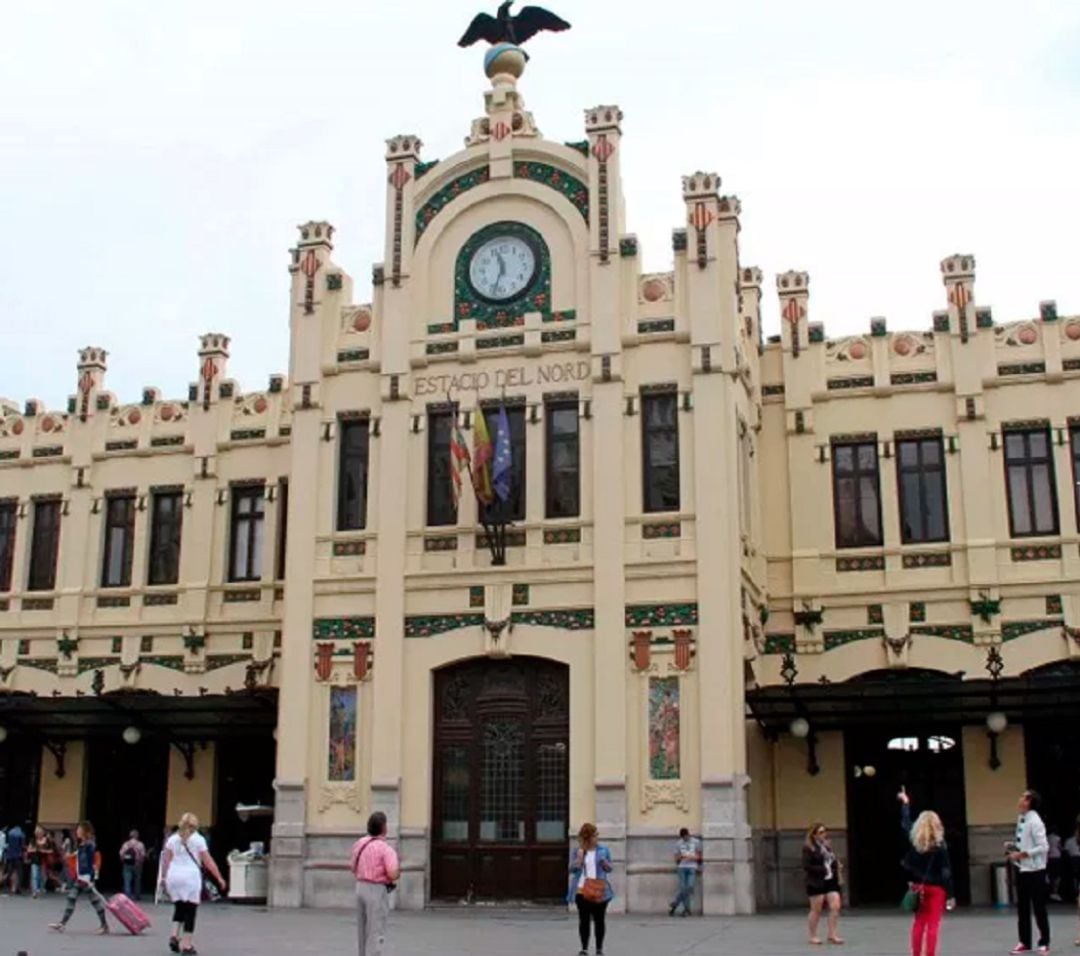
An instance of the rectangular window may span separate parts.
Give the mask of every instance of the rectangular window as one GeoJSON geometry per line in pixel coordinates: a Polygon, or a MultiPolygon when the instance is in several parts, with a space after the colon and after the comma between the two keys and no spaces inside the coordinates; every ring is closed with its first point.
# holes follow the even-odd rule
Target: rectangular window
{"type": "Polygon", "coordinates": [[[233,487],[232,494],[229,575],[229,581],[261,581],[265,509],[265,488],[260,485],[233,487]]]}
{"type": "Polygon", "coordinates": [[[740,419],[739,424],[739,459],[738,484],[740,511],[740,529],[742,534],[748,537],[752,536],[751,460],[752,456],[752,442],[747,426],[740,419]]]}
{"type": "Polygon", "coordinates": [[[55,588],[60,530],[61,504],[60,500],[39,500],[34,503],[34,509],[29,572],[28,577],[28,591],[47,591],[55,588]]]}
{"type": "Polygon", "coordinates": [[[12,590],[12,575],[18,503],[14,500],[0,501],[0,592],[6,592],[12,590]]]}
{"type": "Polygon", "coordinates": [[[1051,443],[1049,428],[1005,432],[1004,438],[1006,477],[1011,535],[1017,537],[1057,534],[1059,529],[1051,443]]]}
{"type": "Polygon", "coordinates": [[[580,450],[579,405],[577,399],[549,402],[546,406],[546,494],[545,513],[547,518],[567,518],[580,516],[580,450]]]}
{"type": "Polygon", "coordinates": [[[169,585],[178,583],[183,509],[183,496],[181,491],[152,492],[151,500],[150,556],[147,581],[149,585],[169,585]]]}
{"type": "Polygon", "coordinates": [[[937,436],[917,439],[900,439],[896,442],[901,531],[901,539],[904,544],[909,544],[948,541],[949,535],[947,493],[942,438],[937,436]]]}
{"type": "Polygon", "coordinates": [[[366,525],[369,449],[369,423],[366,419],[339,421],[339,457],[337,530],[342,531],[364,529],[366,525]]]}
{"type": "Polygon", "coordinates": [[[1071,430],[1071,442],[1073,465],[1074,499],[1076,510],[1076,517],[1078,528],[1080,528],[1080,425],[1075,425],[1071,430]]]}
{"type": "MultiPolygon", "coordinates": [[[[491,507],[491,511],[485,507],[483,518],[489,515],[493,518],[509,520],[523,520],[525,516],[525,469],[526,459],[525,436],[525,406],[506,407],[510,433],[511,457],[509,498],[506,502],[496,501],[491,507]]],[[[488,431],[494,447],[496,440],[496,432],[500,409],[496,407],[484,409],[488,431]]]]}
{"type": "Polygon", "coordinates": [[[835,443],[832,445],[834,498],[834,511],[836,547],[843,548],[880,546],[882,541],[877,442],[873,441],[835,443]]]}
{"type": "Polygon", "coordinates": [[[131,582],[131,573],[135,515],[135,495],[107,495],[105,502],[105,533],[101,583],[102,587],[128,587],[131,582]]]}
{"type": "Polygon", "coordinates": [[[276,573],[276,580],[284,580],[286,571],[287,538],[289,497],[289,484],[288,479],[283,477],[279,480],[276,573]]]}
{"type": "Polygon", "coordinates": [[[453,525],[457,523],[457,510],[455,506],[451,484],[450,444],[456,413],[454,409],[429,410],[428,421],[427,506],[427,526],[453,525]]]}
{"type": "Polygon", "coordinates": [[[679,444],[677,410],[677,392],[642,395],[641,402],[643,464],[643,509],[646,513],[676,511],[680,508],[679,444]]]}

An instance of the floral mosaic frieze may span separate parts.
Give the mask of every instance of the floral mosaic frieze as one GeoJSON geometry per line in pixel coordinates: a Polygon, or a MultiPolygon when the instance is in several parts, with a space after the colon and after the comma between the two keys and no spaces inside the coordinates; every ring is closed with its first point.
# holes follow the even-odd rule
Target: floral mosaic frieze
{"type": "Polygon", "coordinates": [[[625,612],[625,627],[659,627],[693,625],[698,624],[698,607],[696,603],[674,603],[672,604],[637,605],[627,605],[625,612]]]}
{"type": "Polygon", "coordinates": [[[1002,641],[1007,642],[1038,631],[1049,630],[1059,631],[1063,623],[1061,619],[1040,619],[1038,620],[1012,621],[1003,623],[1001,629],[1002,641]]]}
{"type": "Polygon", "coordinates": [[[1060,559],[1062,555],[1061,545],[1025,545],[1010,548],[1010,555],[1012,562],[1018,562],[1048,560],[1060,559]]]}
{"type": "Polygon", "coordinates": [[[959,641],[965,643],[974,643],[974,634],[972,626],[968,624],[948,625],[918,624],[912,626],[910,630],[913,635],[921,635],[941,638],[942,639],[959,641]]]}
{"type": "Polygon", "coordinates": [[[417,243],[423,233],[438,214],[451,202],[464,193],[490,180],[489,166],[485,165],[458,176],[433,194],[416,213],[415,226],[415,236],[417,243]]]}
{"type": "Polygon", "coordinates": [[[457,613],[459,614],[406,616],[404,626],[404,637],[409,638],[417,638],[430,637],[467,627],[481,626],[484,622],[484,615],[476,613],[457,613]]]}
{"type": "Polygon", "coordinates": [[[520,611],[513,612],[511,616],[512,623],[516,625],[529,625],[555,628],[565,630],[586,630],[593,629],[595,622],[594,610],[590,608],[573,609],[520,611]]]}
{"type": "Polygon", "coordinates": [[[851,643],[864,640],[876,639],[880,640],[886,635],[884,629],[879,627],[868,627],[840,630],[826,631],[824,635],[824,646],[826,651],[851,643]]]}
{"type": "Polygon", "coordinates": [[[574,206],[587,222],[589,215],[589,194],[587,186],[575,177],[549,164],[538,162],[519,162],[514,164],[514,178],[527,180],[540,183],[563,194],[574,206]]]}
{"type": "Polygon", "coordinates": [[[314,640],[346,640],[364,638],[371,638],[375,636],[375,619],[371,616],[358,616],[345,618],[319,618],[314,621],[313,636],[314,640]]]}
{"type": "Polygon", "coordinates": [[[796,643],[794,634],[788,633],[770,633],[765,635],[762,652],[767,655],[777,655],[781,654],[794,653],[796,648],[796,643]]]}

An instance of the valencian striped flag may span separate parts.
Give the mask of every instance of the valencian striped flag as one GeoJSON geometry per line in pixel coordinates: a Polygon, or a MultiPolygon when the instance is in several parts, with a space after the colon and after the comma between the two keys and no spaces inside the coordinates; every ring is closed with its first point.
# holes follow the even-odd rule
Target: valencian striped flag
{"type": "Polygon", "coordinates": [[[456,508],[459,505],[462,487],[462,472],[470,469],[470,454],[465,439],[457,422],[456,417],[451,437],[450,448],[450,465],[453,500],[456,508]]]}
{"type": "Polygon", "coordinates": [[[492,470],[492,483],[494,491],[500,501],[506,502],[510,498],[511,490],[511,469],[512,461],[510,428],[508,415],[504,405],[500,405],[495,428],[494,454],[492,470]]]}
{"type": "Polygon", "coordinates": [[[483,409],[478,408],[475,414],[473,458],[473,482],[477,498],[485,505],[491,504],[494,499],[494,493],[492,482],[491,466],[494,450],[483,409]]]}

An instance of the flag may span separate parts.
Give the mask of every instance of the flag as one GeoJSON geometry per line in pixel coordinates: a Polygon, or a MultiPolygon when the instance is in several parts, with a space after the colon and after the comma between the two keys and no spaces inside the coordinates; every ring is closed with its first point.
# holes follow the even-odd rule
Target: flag
{"type": "Polygon", "coordinates": [[[500,500],[504,502],[509,500],[511,493],[511,479],[512,461],[510,427],[508,416],[505,406],[501,405],[496,419],[494,449],[494,456],[492,470],[492,484],[495,493],[500,500]]]}
{"type": "Polygon", "coordinates": [[[455,421],[451,437],[450,448],[450,468],[453,498],[456,508],[460,500],[462,485],[462,471],[467,471],[470,466],[470,455],[466,442],[459,426],[455,421]]]}
{"type": "Polygon", "coordinates": [[[475,491],[478,499],[484,504],[490,504],[494,499],[491,477],[491,462],[493,454],[493,447],[483,410],[478,408],[475,414],[473,460],[473,479],[475,491]]]}

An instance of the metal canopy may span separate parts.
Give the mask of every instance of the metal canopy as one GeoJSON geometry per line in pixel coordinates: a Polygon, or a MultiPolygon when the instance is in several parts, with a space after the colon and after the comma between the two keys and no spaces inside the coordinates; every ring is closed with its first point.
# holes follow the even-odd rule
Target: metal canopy
{"type": "Polygon", "coordinates": [[[126,727],[133,726],[147,734],[158,734],[169,739],[195,741],[268,734],[276,727],[278,692],[271,687],[220,695],[168,696],[146,691],[118,691],[97,695],[50,697],[17,692],[0,692],[0,723],[12,734],[25,733],[57,740],[120,735],[126,727]]]}
{"type": "Polygon", "coordinates": [[[1014,678],[966,680],[934,671],[916,671],[906,678],[903,671],[894,672],[896,676],[878,675],[836,684],[793,684],[749,689],[746,694],[748,713],[768,730],[785,731],[793,718],[805,717],[815,730],[841,729],[858,724],[923,723],[932,721],[983,725],[990,711],[1002,711],[1012,723],[1041,719],[1080,719],[1080,668],[1067,665],[1014,678]]]}

